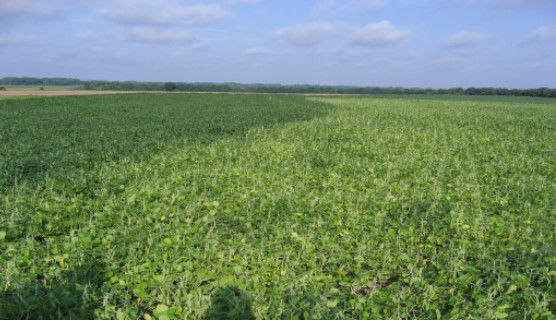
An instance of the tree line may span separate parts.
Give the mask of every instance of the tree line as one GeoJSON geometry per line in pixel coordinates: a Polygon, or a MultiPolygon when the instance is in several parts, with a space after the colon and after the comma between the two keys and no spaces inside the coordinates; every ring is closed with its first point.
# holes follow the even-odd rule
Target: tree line
{"type": "Polygon", "coordinates": [[[443,94],[466,95],[491,95],[514,96],[556,97],[556,88],[511,89],[505,88],[455,88],[443,89],[421,88],[385,87],[332,86],[318,85],[297,85],[263,84],[222,83],[202,82],[146,82],[124,81],[86,81],[70,78],[42,78],[20,77],[5,77],[0,80],[0,85],[53,85],[76,86],[88,90],[111,90],[134,91],[178,91],[215,92],[239,92],[272,93],[341,94],[386,94],[403,95],[414,94],[437,95],[443,94]]]}
{"type": "Polygon", "coordinates": [[[33,85],[50,86],[76,86],[81,84],[81,80],[72,78],[44,78],[22,77],[5,77],[0,79],[0,85],[22,85],[29,86],[33,85]]]}

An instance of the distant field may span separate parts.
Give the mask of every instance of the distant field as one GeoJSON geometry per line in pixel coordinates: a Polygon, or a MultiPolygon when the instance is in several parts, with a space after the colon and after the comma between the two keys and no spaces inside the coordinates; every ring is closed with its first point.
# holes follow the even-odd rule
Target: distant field
{"type": "Polygon", "coordinates": [[[131,94],[121,95],[2,98],[0,102],[0,319],[72,318],[79,319],[281,319],[554,319],[556,307],[556,151],[556,99],[532,98],[439,96],[313,97],[278,95],[188,94],[131,94]]]}

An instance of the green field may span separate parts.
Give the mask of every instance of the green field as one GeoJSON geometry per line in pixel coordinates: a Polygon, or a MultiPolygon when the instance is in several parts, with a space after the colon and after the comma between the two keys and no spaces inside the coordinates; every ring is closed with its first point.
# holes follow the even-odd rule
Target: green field
{"type": "Polygon", "coordinates": [[[0,319],[483,319],[554,319],[556,307],[556,99],[532,98],[435,96],[319,97],[269,95],[133,94],[125,95],[45,97],[0,100],[0,319]]]}

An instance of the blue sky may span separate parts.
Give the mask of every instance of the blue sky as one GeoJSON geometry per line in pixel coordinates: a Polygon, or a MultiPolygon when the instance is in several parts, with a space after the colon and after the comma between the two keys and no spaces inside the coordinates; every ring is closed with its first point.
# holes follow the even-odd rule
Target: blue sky
{"type": "Polygon", "coordinates": [[[299,83],[341,85],[427,87],[488,86],[522,88],[546,86],[556,88],[556,0],[309,0],[305,1],[273,0],[0,0],[0,76],[57,76],[90,79],[156,81],[195,81],[265,83],[299,83]]]}

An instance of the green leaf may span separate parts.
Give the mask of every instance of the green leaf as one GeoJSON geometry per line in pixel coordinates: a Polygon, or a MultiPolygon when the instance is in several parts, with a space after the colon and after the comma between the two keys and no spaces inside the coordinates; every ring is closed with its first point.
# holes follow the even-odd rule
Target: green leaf
{"type": "Polygon", "coordinates": [[[154,310],[155,315],[159,315],[167,312],[169,308],[164,304],[159,304],[154,310]]]}

